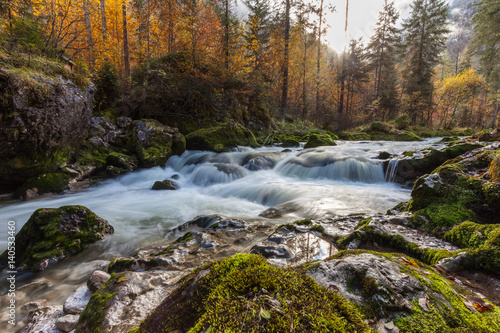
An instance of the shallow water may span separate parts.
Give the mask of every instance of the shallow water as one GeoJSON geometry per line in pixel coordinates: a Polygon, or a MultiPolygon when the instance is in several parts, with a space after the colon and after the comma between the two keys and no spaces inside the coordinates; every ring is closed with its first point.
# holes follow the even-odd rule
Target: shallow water
{"type": "MultiPolygon", "coordinates": [[[[29,300],[48,298],[50,302],[60,303],[77,284],[82,283],[100,262],[88,263],[93,260],[108,260],[115,256],[127,256],[141,247],[162,241],[169,230],[201,214],[220,214],[241,219],[258,219],[260,213],[273,206],[286,214],[275,223],[302,218],[324,219],[329,217],[354,213],[372,213],[383,212],[410,197],[410,189],[385,180],[391,175],[384,173],[383,163],[376,159],[379,152],[384,151],[395,154],[431,146],[439,147],[437,138],[421,142],[350,142],[338,141],[338,146],[304,150],[295,148],[286,153],[279,147],[253,149],[240,147],[237,151],[220,154],[190,151],[170,159],[165,168],[157,167],[127,174],[118,178],[107,180],[77,193],[71,193],[25,202],[0,202],[0,228],[6,232],[7,221],[16,221],[18,231],[36,209],[76,204],[86,206],[111,223],[115,229],[115,234],[106,240],[36,276],[25,277],[20,283],[36,282],[40,285],[26,295],[29,300]],[[155,181],[173,177],[181,189],[174,191],[154,191],[150,190],[155,181]]],[[[6,236],[0,238],[0,252],[6,248],[6,236]]]]}

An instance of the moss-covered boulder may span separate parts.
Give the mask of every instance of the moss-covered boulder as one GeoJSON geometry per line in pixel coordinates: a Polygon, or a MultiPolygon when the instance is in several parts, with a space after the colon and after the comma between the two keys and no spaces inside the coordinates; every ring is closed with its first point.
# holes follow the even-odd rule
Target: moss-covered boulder
{"type": "Polygon", "coordinates": [[[309,148],[314,148],[322,146],[336,146],[336,144],[334,140],[330,135],[324,134],[311,134],[309,137],[307,142],[304,148],[306,149],[309,148]]]}
{"type": "Polygon", "coordinates": [[[256,140],[252,132],[236,122],[230,121],[219,125],[219,126],[201,129],[191,133],[186,136],[186,148],[192,150],[207,150],[217,152],[225,152],[237,146],[246,146],[257,147],[258,145],[256,140]]]}
{"type": "Polygon", "coordinates": [[[407,157],[399,162],[396,174],[396,181],[403,182],[413,180],[425,174],[428,174],[448,160],[452,159],[472,150],[482,147],[482,145],[467,143],[461,143],[438,150],[434,149],[427,151],[423,157],[413,157],[413,154],[406,153],[407,157]]]}
{"type": "Polygon", "coordinates": [[[71,176],[61,173],[49,173],[45,174],[42,174],[36,177],[30,178],[19,188],[16,190],[15,195],[24,198],[30,197],[27,195],[27,191],[30,191],[39,195],[50,193],[55,193],[55,194],[63,192],[65,190],[69,189],[69,183],[71,176]]]}
{"type": "Polygon", "coordinates": [[[489,181],[487,172],[497,153],[495,150],[476,150],[470,155],[461,157],[450,161],[435,170],[432,174],[419,178],[412,189],[412,198],[408,204],[408,209],[413,212],[412,223],[421,228],[436,233],[447,231],[456,224],[467,221],[471,221],[484,224],[491,224],[500,223],[500,186],[495,182],[489,181]]]}
{"type": "Polygon", "coordinates": [[[177,330],[190,330],[190,332],[215,331],[257,331],[282,332],[289,331],[291,326],[295,332],[329,331],[334,332],[370,332],[368,325],[363,321],[357,309],[336,292],[318,285],[301,270],[297,268],[278,268],[267,263],[264,258],[256,255],[239,254],[232,257],[201,266],[181,281],[180,286],[161,303],[142,323],[134,332],[169,332],[177,330]]]}
{"type": "Polygon", "coordinates": [[[282,147],[287,148],[293,148],[300,147],[300,142],[298,140],[294,139],[288,139],[282,142],[282,147]]]}
{"type": "Polygon", "coordinates": [[[133,122],[131,136],[129,140],[130,149],[136,153],[142,165],[146,167],[163,166],[173,153],[182,154],[184,146],[184,137],[180,134],[176,128],[172,128],[164,125],[155,120],[146,119],[133,122]]]}
{"type": "Polygon", "coordinates": [[[322,286],[333,288],[357,305],[366,320],[372,323],[379,332],[434,332],[498,332],[500,328],[500,309],[486,300],[479,298],[474,294],[441,274],[433,268],[413,258],[394,253],[378,253],[370,251],[341,251],[331,259],[308,266],[308,275],[322,286]],[[476,307],[482,306],[482,312],[476,311],[476,307]]]}
{"type": "MultiPolygon", "coordinates": [[[[35,211],[16,236],[16,254],[15,259],[17,268],[22,266],[32,270],[43,270],[50,264],[76,253],[80,251],[86,246],[98,240],[103,239],[106,235],[114,233],[114,228],[105,220],[101,218],[87,208],[82,206],[64,206],[59,208],[42,208],[35,211]]],[[[8,258],[8,251],[5,251],[0,258],[0,265],[5,268],[8,258]]]]}
{"type": "Polygon", "coordinates": [[[179,187],[178,186],[174,181],[170,180],[165,180],[161,181],[156,181],[153,185],[151,189],[154,190],[175,190],[179,187]]]}

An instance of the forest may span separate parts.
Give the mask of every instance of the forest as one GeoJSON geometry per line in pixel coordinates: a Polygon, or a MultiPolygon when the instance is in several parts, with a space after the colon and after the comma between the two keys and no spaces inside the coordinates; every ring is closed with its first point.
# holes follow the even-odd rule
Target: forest
{"type": "Polygon", "coordinates": [[[329,24],[326,13],[336,11],[348,27],[349,1],[316,0],[309,2],[286,0],[245,0],[239,5],[232,0],[3,0],[0,4],[1,18],[0,51],[9,54],[23,53],[33,57],[42,56],[66,61],[78,72],[90,77],[96,85],[95,113],[155,118],[164,121],[172,118],[197,120],[223,113],[239,121],[242,108],[247,122],[255,116],[266,123],[269,118],[310,121],[325,129],[346,129],[376,121],[393,122],[400,130],[409,125],[442,128],[487,128],[496,126],[500,93],[500,5],[496,0],[455,1],[449,6],[444,0],[414,0],[408,17],[402,20],[393,2],[386,1],[370,40],[351,40],[348,47],[339,54],[325,43],[325,32],[329,24]],[[141,104],[132,109],[126,105],[141,104]],[[245,7],[246,17],[239,12],[245,7]]]}

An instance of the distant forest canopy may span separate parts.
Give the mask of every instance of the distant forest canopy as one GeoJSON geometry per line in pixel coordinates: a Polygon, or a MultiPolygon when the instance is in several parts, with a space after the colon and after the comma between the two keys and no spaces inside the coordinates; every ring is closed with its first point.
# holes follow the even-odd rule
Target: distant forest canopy
{"type": "MultiPolygon", "coordinates": [[[[129,96],[132,87],[151,85],[166,75],[165,68],[181,73],[199,73],[214,94],[226,94],[231,89],[237,89],[235,95],[248,93],[247,100],[258,100],[259,106],[274,117],[312,121],[326,128],[347,128],[375,121],[389,121],[401,117],[409,120],[410,124],[446,128],[457,126],[483,128],[497,125],[500,90],[500,0],[454,0],[450,7],[445,0],[413,0],[409,17],[401,19],[394,3],[386,0],[373,35],[369,40],[351,40],[349,47],[339,54],[325,44],[326,12],[336,10],[343,13],[349,1],[313,0],[309,3],[289,0],[242,0],[249,12],[245,19],[241,20],[234,0],[0,0],[0,52],[20,52],[72,60],[80,70],[88,70],[98,88],[96,109],[101,110],[116,107],[116,100],[129,96]],[[176,58],[176,66],[157,67],[176,58]]],[[[175,113],[173,101],[166,109],[153,112],[175,113]]],[[[228,103],[218,104],[216,98],[210,108],[227,107],[228,103]]],[[[176,82],[182,78],[178,75],[166,89],[176,82]]]]}

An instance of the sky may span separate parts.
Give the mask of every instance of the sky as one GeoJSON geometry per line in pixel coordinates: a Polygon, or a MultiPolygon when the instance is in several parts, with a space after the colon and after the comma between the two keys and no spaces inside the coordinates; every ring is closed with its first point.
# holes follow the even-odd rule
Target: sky
{"type": "MultiPolygon", "coordinates": [[[[347,47],[351,39],[357,39],[363,36],[363,41],[365,45],[373,34],[375,28],[379,13],[383,8],[385,0],[349,0],[349,15],[347,32],[345,32],[345,24],[346,0],[335,0],[331,3],[336,6],[336,11],[327,15],[327,23],[329,27],[325,36],[325,40],[331,48],[338,52],[342,52],[347,47]]],[[[396,7],[400,13],[400,17],[399,21],[408,16],[412,0],[394,0],[396,7]]]]}

